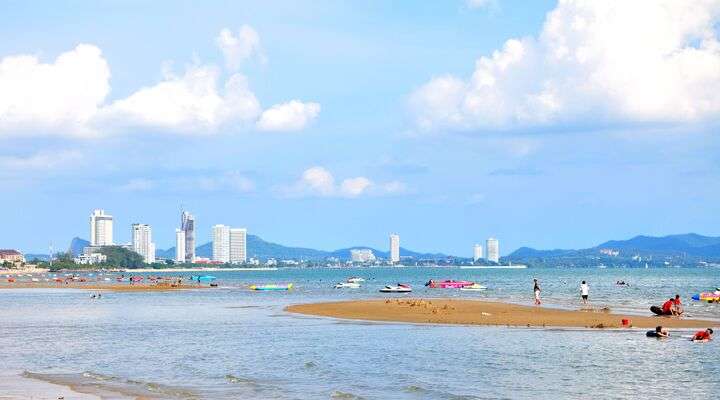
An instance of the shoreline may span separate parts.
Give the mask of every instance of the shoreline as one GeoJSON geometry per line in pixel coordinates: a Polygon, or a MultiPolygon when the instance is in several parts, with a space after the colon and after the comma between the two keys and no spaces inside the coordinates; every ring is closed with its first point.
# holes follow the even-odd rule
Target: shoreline
{"type": "Polygon", "coordinates": [[[594,328],[623,328],[622,319],[630,320],[630,327],[639,328],[654,328],[659,325],[671,328],[703,328],[720,326],[720,321],[670,318],[655,316],[642,316],[626,314],[617,314],[601,309],[568,310],[485,301],[473,300],[406,298],[402,299],[353,300],[347,301],[288,305],[284,310],[291,313],[343,319],[388,322],[470,325],[487,326],[594,328]]]}
{"type": "Polygon", "coordinates": [[[23,283],[15,283],[11,285],[4,284],[0,285],[0,290],[7,290],[18,289],[22,290],[31,289],[50,289],[65,290],[69,289],[76,290],[101,291],[124,292],[155,292],[185,290],[194,290],[209,289],[212,287],[199,285],[183,284],[174,286],[161,284],[159,285],[135,284],[95,284],[91,283],[71,284],[23,283]]]}

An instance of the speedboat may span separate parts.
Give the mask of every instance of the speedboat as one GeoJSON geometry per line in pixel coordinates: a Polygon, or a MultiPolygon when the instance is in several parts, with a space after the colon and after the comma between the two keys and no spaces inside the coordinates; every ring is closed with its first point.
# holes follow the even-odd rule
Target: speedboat
{"type": "Polygon", "coordinates": [[[387,285],[383,288],[379,290],[380,292],[385,293],[405,293],[412,292],[412,287],[411,289],[410,285],[404,284],[399,284],[395,285],[387,285]]]}
{"type": "Polygon", "coordinates": [[[262,291],[284,290],[288,290],[292,289],[293,285],[292,283],[288,284],[275,284],[253,285],[248,286],[251,290],[262,291]]]}
{"type": "Polygon", "coordinates": [[[351,282],[340,282],[335,285],[334,288],[339,289],[347,288],[350,289],[355,289],[360,288],[360,284],[359,283],[351,282]]]}
{"type": "Polygon", "coordinates": [[[487,289],[487,287],[476,283],[473,284],[469,286],[467,286],[461,287],[460,290],[465,291],[483,291],[487,289]]]}
{"type": "Polygon", "coordinates": [[[462,288],[473,285],[476,283],[468,281],[464,281],[446,280],[438,282],[433,280],[430,280],[424,285],[431,288],[462,288]]]}
{"type": "Polygon", "coordinates": [[[347,279],[346,282],[351,283],[357,283],[364,282],[365,280],[364,278],[358,277],[351,277],[347,279]]]}

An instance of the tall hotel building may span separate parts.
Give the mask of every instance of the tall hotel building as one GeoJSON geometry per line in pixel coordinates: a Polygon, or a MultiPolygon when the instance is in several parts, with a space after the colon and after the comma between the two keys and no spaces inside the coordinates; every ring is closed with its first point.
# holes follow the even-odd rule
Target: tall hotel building
{"type": "Polygon", "coordinates": [[[185,262],[189,263],[193,263],[195,259],[195,219],[193,215],[183,210],[181,218],[181,228],[184,233],[185,251],[185,262]]]}
{"type": "Polygon", "coordinates": [[[152,241],[152,232],[150,226],[146,224],[139,224],[137,223],[132,225],[132,247],[135,252],[143,256],[144,262],[149,264],[155,262],[155,245],[152,241]]]}
{"type": "Polygon", "coordinates": [[[393,265],[400,262],[400,239],[399,235],[395,234],[391,234],[389,237],[390,243],[390,261],[393,265]]]}
{"type": "Polygon", "coordinates": [[[497,239],[493,238],[489,238],[486,240],[487,256],[487,260],[497,263],[500,257],[499,254],[499,244],[497,239]]]}
{"type": "Polygon", "coordinates": [[[175,263],[186,263],[185,250],[185,232],[181,229],[176,229],[175,234],[175,263]]]}
{"type": "Polygon", "coordinates": [[[247,262],[247,229],[243,228],[230,228],[230,249],[229,253],[230,263],[234,263],[241,264],[247,262]]]}
{"type": "Polygon", "coordinates": [[[223,225],[215,225],[212,229],[213,234],[212,251],[212,260],[217,262],[228,263],[230,260],[230,227],[223,225]]]}
{"type": "Polygon", "coordinates": [[[90,217],[90,246],[108,246],[113,245],[113,216],[104,213],[106,212],[102,209],[95,209],[90,217]]]}
{"type": "Polygon", "coordinates": [[[481,259],[483,258],[483,248],[481,244],[475,244],[473,248],[473,261],[476,262],[481,259]]]}
{"type": "Polygon", "coordinates": [[[247,245],[246,240],[248,231],[244,228],[233,228],[223,225],[215,225],[213,228],[213,261],[225,263],[245,263],[247,259],[247,245]]]}

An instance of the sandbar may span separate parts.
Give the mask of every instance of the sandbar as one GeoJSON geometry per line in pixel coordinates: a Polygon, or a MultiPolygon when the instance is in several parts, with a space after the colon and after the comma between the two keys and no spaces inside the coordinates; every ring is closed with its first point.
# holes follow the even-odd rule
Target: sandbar
{"type": "Polygon", "coordinates": [[[285,310],[289,312],[317,316],[374,321],[499,326],[554,327],[597,328],[621,328],[623,319],[629,320],[629,326],[641,328],[652,328],[661,325],[671,328],[702,328],[720,326],[720,321],[712,321],[683,318],[677,318],[615,314],[606,309],[569,310],[486,301],[446,299],[380,299],[289,305],[285,310]]]}

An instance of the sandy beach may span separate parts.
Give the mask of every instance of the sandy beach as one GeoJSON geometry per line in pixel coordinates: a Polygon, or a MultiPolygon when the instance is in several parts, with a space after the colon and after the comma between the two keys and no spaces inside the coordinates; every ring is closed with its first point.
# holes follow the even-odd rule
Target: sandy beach
{"type": "Polygon", "coordinates": [[[375,321],[475,325],[550,327],[603,328],[622,328],[622,319],[629,319],[632,327],[651,328],[661,325],[671,328],[701,328],[720,326],[720,322],[689,319],[615,314],[603,309],[567,310],[493,302],[470,300],[433,299],[389,299],[385,300],[365,300],[289,305],[285,310],[294,313],[318,316],[375,321]]]}

